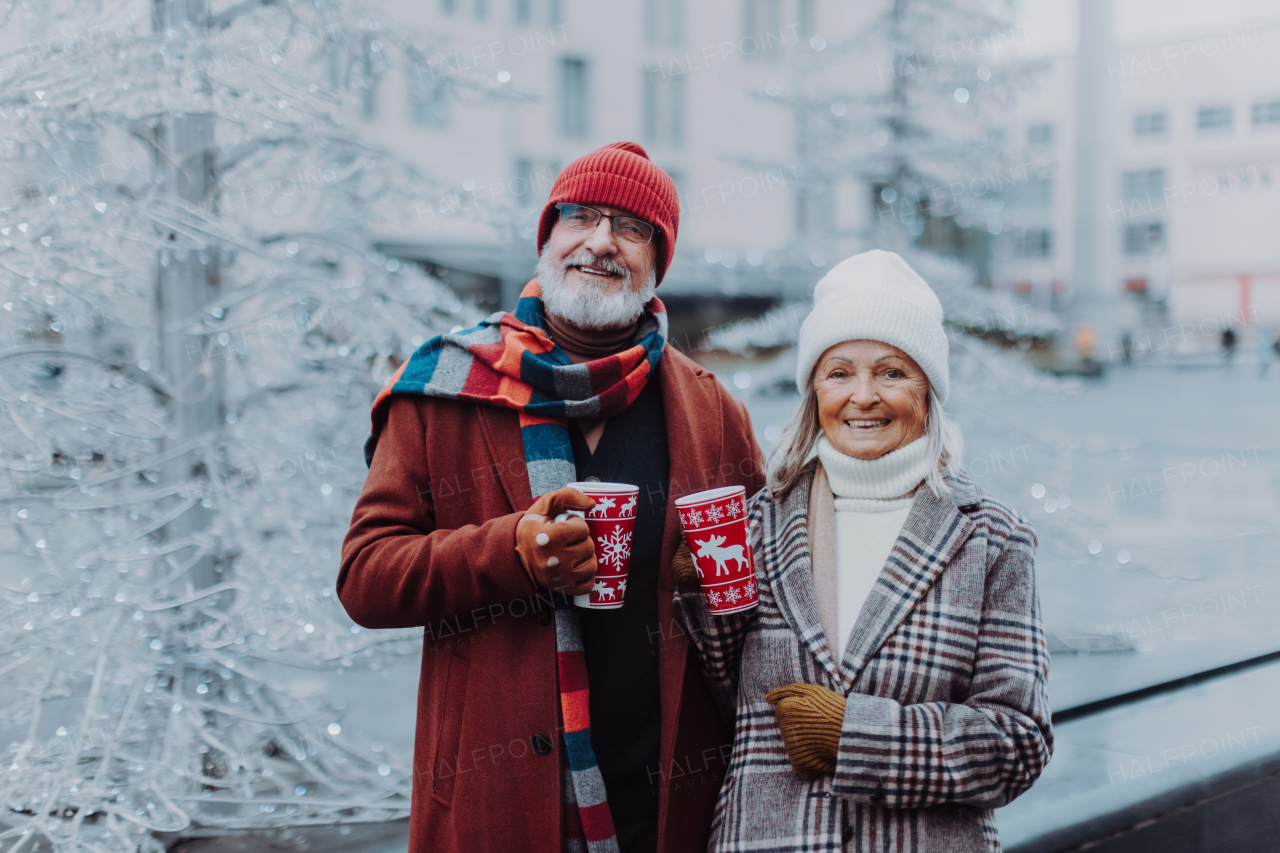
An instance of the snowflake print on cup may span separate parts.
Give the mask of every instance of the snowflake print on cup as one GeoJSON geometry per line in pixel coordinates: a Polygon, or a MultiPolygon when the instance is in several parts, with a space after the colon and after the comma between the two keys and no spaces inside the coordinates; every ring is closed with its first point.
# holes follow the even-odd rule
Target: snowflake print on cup
{"type": "Polygon", "coordinates": [[[680,513],[684,536],[701,582],[704,600],[710,613],[725,614],[747,610],[758,603],[758,593],[755,581],[755,570],[749,535],[749,521],[746,516],[745,487],[731,485],[678,498],[675,503],[680,513]]]}
{"type": "Polygon", "coordinates": [[[632,533],[624,530],[621,524],[613,528],[612,532],[604,537],[597,543],[602,555],[599,562],[620,572],[626,567],[630,554],[632,533]]]}
{"type": "Polygon", "coordinates": [[[565,511],[585,519],[594,544],[597,567],[595,582],[590,593],[573,596],[575,605],[590,609],[616,609],[623,606],[630,560],[638,494],[637,485],[592,481],[568,484],[596,502],[587,512],[565,511]]]}

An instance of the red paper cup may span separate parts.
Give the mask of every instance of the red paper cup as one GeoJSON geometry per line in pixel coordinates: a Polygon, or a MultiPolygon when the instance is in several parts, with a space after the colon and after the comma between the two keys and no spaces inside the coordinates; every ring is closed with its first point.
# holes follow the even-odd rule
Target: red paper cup
{"type": "Polygon", "coordinates": [[[748,610],[758,603],[754,562],[748,534],[745,486],[730,486],[700,492],[677,499],[675,505],[679,513],[684,534],[701,581],[704,597],[710,613],[727,614],[748,610]]]}
{"type": "Polygon", "coordinates": [[[590,481],[569,483],[569,486],[596,500],[596,505],[586,512],[568,511],[586,519],[594,544],[597,563],[597,572],[593,589],[587,594],[573,596],[576,606],[595,610],[617,609],[622,607],[625,594],[638,496],[638,485],[590,481]]]}

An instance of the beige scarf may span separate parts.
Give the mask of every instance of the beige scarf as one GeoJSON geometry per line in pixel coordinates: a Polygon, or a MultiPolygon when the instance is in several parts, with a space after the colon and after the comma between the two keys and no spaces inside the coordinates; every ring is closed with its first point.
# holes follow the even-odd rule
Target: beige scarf
{"type": "Polygon", "coordinates": [[[810,555],[813,575],[813,586],[820,622],[833,657],[838,665],[845,650],[834,647],[838,640],[837,603],[837,568],[834,494],[829,484],[823,465],[819,461],[810,490],[807,519],[810,555]]]}

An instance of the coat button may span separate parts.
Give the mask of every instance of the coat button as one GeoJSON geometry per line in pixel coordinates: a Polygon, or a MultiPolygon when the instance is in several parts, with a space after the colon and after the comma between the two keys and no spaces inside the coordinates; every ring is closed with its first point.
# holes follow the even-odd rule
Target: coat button
{"type": "Polygon", "coordinates": [[[531,740],[532,746],[535,752],[540,755],[545,755],[552,751],[552,744],[549,738],[540,733],[532,735],[531,740]]]}
{"type": "Polygon", "coordinates": [[[842,830],[842,841],[847,844],[853,835],[854,831],[853,827],[849,825],[845,825],[842,830]]]}
{"type": "Polygon", "coordinates": [[[549,609],[541,609],[538,613],[538,617],[537,617],[539,624],[544,626],[550,624],[552,617],[552,611],[549,609]]]}
{"type": "Polygon", "coordinates": [[[870,802],[877,804],[884,802],[887,797],[882,784],[878,784],[876,790],[869,796],[870,802]]]}

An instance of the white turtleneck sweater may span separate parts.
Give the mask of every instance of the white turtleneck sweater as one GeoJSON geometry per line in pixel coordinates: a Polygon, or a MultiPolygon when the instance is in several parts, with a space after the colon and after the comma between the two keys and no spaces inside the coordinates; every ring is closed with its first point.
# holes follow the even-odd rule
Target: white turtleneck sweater
{"type": "Polygon", "coordinates": [[[884,564],[909,513],[916,493],[927,473],[926,438],[922,437],[879,458],[868,460],[854,458],[839,451],[822,434],[817,441],[817,452],[834,495],[836,536],[838,648],[832,650],[838,659],[842,656],[857,617],[884,564]]]}

